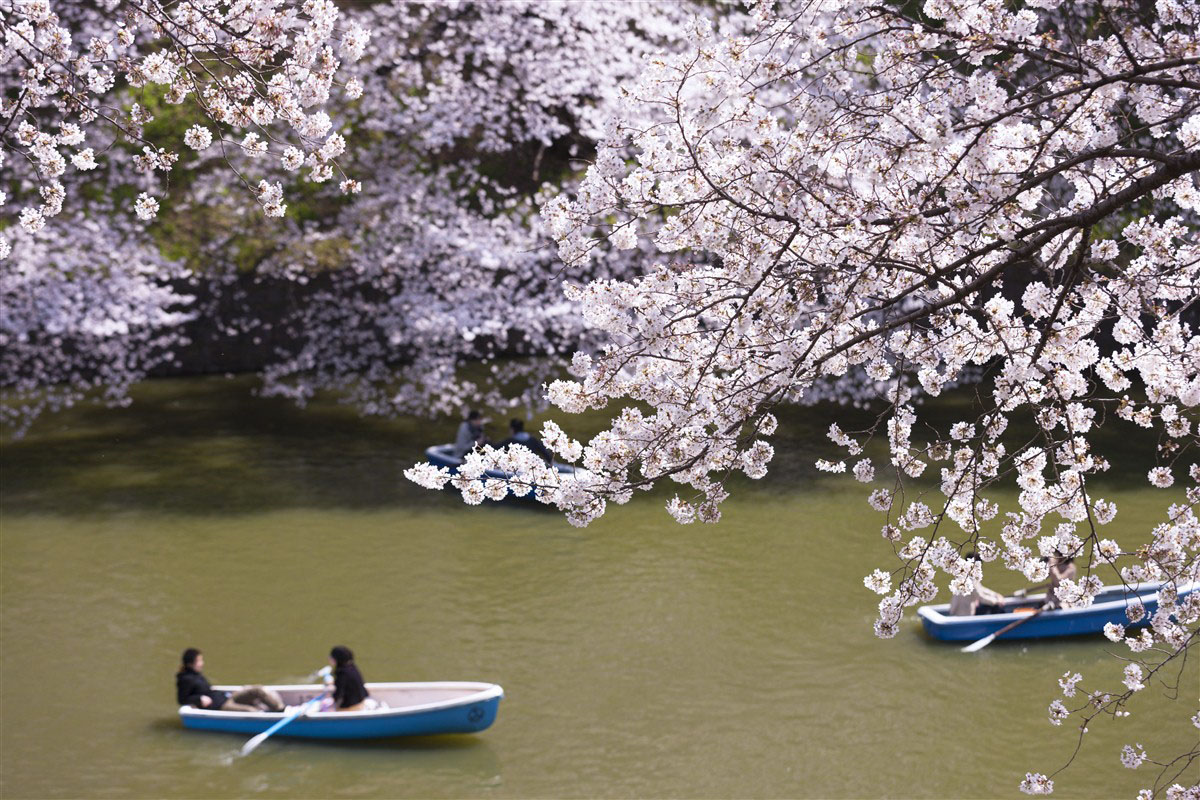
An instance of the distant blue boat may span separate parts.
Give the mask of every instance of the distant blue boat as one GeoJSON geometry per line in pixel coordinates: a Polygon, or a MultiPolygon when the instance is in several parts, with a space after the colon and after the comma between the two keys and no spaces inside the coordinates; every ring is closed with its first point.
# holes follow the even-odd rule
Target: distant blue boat
{"type": "MultiPolygon", "coordinates": [[[[495,720],[504,691],[496,684],[469,682],[414,682],[410,683],[368,683],[367,688],[371,698],[381,705],[374,710],[309,712],[280,729],[277,735],[321,739],[359,739],[475,733],[487,729],[495,720]]],[[[228,712],[182,706],[178,711],[186,728],[230,732],[250,735],[262,733],[285,716],[287,712],[228,712]]],[[[298,706],[317,696],[324,688],[319,685],[272,686],[289,706],[298,706]]],[[[233,691],[242,687],[216,686],[217,690],[233,691]]]]}
{"type": "MultiPolygon", "coordinates": [[[[1133,627],[1126,615],[1127,604],[1135,598],[1140,599],[1147,612],[1140,625],[1145,625],[1158,608],[1157,592],[1162,583],[1143,584],[1135,589],[1122,586],[1106,586],[1096,597],[1092,605],[1086,608],[1048,610],[997,638],[1002,639],[1024,639],[1100,633],[1108,622],[1133,627]]],[[[917,612],[926,631],[935,638],[944,641],[971,642],[996,632],[1012,623],[1026,618],[1037,609],[1045,598],[1045,593],[1022,598],[1008,598],[1004,607],[1014,609],[1005,613],[970,616],[949,616],[949,604],[920,607],[917,612]]],[[[1179,599],[1200,589],[1200,583],[1180,584],[1179,599]]]]}
{"type": "MultiPolygon", "coordinates": [[[[455,474],[464,461],[455,455],[453,443],[429,446],[425,451],[427,461],[434,466],[448,468],[451,474],[455,474]]],[[[588,472],[583,468],[579,468],[553,461],[553,467],[562,475],[577,475],[582,476],[588,472]]],[[[497,470],[487,470],[484,474],[487,478],[506,479],[510,477],[510,473],[497,470]]],[[[533,493],[531,492],[524,496],[519,496],[510,491],[508,498],[527,499],[533,499],[533,493]]]]}

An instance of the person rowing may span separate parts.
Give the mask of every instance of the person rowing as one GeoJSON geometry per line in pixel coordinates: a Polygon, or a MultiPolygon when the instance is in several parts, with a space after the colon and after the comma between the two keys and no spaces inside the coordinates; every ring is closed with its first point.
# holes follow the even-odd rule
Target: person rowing
{"type": "Polygon", "coordinates": [[[459,427],[456,436],[453,453],[455,457],[461,459],[475,448],[490,443],[483,428],[490,420],[477,410],[472,409],[459,427]]]}
{"type": "MultiPolygon", "coordinates": [[[[975,584],[974,590],[968,595],[952,594],[948,613],[952,616],[966,616],[1004,613],[1005,597],[998,592],[984,586],[980,582],[975,584]]],[[[982,561],[977,553],[973,551],[964,556],[967,560],[982,561]]]]}
{"type": "Polygon", "coordinates": [[[542,442],[525,430],[523,421],[519,419],[511,419],[509,426],[511,435],[500,443],[498,447],[504,447],[513,444],[521,444],[545,461],[547,465],[552,464],[552,455],[542,442]]]}
{"type": "Polygon", "coordinates": [[[334,711],[351,711],[370,710],[378,706],[370,697],[362,676],[354,662],[353,652],[346,646],[334,646],[330,653],[330,664],[333,668],[333,681],[334,687],[332,697],[334,711]]]}
{"type": "Polygon", "coordinates": [[[1057,589],[1065,580],[1074,580],[1077,574],[1073,555],[1065,555],[1060,551],[1056,550],[1054,555],[1048,559],[1049,573],[1049,580],[1041,584],[1017,592],[1014,596],[1021,597],[1043,589],[1047,589],[1046,598],[1041,605],[1047,610],[1053,610],[1059,608],[1061,603],[1057,595],[1057,589]]]}

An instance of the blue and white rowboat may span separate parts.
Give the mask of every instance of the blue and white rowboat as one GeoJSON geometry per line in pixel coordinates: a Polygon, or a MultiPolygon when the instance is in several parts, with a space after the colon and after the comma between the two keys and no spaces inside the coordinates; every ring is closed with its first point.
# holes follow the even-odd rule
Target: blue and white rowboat
{"type": "MultiPolygon", "coordinates": [[[[434,466],[448,468],[451,474],[456,474],[464,460],[454,455],[454,444],[442,444],[429,447],[425,452],[427,461],[434,466]]],[[[558,462],[551,463],[560,475],[572,475],[578,478],[582,478],[590,474],[585,468],[572,466],[558,462]]],[[[510,500],[534,500],[535,496],[531,490],[524,495],[519,495],[510,488],[507,497],[501,499],[510,500]]],[[[498,470],[486,470],[483,476],[488,478],[505,479],[511,477],[511,473],[498,470]]],[[[448,488],[452,488],[448,483],[448,488]]]]}
{"type": "MultiPolygon", "coordinates": [[[[1108,622],[1134,627],[1126,616],[1127,605],[1135,598],[1140,599],[1147,612],[1140,624],[1145,626],[1158,607],[1157,591],[1162,584],[1154,583],[1137,587],[1107,586],[1096,596],[1092,605],[1086,608],[1048,610],[999,637],[1003,639],[1023,639],[1100,633],[1108,622]]],[[[1029,617],[1045,598],[1045,593],[1022,598],[1007,598],[1004,606],[1015,610],[1004,613],[969,616],[949,616],[949,604],[919,607],[917,613],[928,633],[938,640],[965,642],[974,641],[996,632],[1010,624],[1029,617]]],[[[1200,589],[1200,582],[1180,584],[1178,596],[1181,600],[1187,595],[1200,589]]]]}
{"type": "MultiPolygon", "coordinates": [[[[412,682],[408,683],[366,683],[370,697],[382,705],[375,710],[308,712],[281,728],[278,735],[322,739],[357,739],[475,733],[487,729],[495,720],[503,691],[499,685],[474,682],[412,682]]],[[[178,711],[186,728],[252,734],[262,733],[283,718],[289,712],[229,712],[182,706],[178,711]]],[[[324,691],[320,685],[271,686],[289,706],[299,706],[324,691]]],[[[215,690],[236,691],[239,686],[215,686],[215,690]]]]}
{"type": "MultiPolygon", "coordinates": [[[[464,461],[455,455],[453,443],[429,446],[425,451],[427,461],[435,466],[448,468],[451,474],[455,474],[464,461]]],[[[586,470],[557,462],[552,462],[553,467],[561,474],[573,474],[577,473],[584,474],[586,470]]],[[[484,473],[487,477],[504,479],[509,477],[510,473],[497,470],[488,470],[484,473]]]]}

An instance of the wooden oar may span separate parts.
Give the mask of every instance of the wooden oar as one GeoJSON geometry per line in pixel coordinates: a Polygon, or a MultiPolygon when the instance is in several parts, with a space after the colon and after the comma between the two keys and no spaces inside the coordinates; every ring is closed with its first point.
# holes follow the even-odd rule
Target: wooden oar
{"type": "Polygon", "coordinates": [[[961,649],[962,652],[971,653],[978,651],[989,645],[993,641],[1000,636],[1035,618],[1048,609],[1045,605],[1035,612],[1019,620],[1013,622],[1001,629],[984,637],[961,649]]]}
{"type": "Polygon", "coordinates": [[[277,722],[265,731],[253,737],[244,744],[240,752],[240,756],[246,756],[253,752],[260,744],[272,735],[299,717],[306,713],[309,708],[323,698],[325,693],[324,692],[311,699],[277,722]]]}

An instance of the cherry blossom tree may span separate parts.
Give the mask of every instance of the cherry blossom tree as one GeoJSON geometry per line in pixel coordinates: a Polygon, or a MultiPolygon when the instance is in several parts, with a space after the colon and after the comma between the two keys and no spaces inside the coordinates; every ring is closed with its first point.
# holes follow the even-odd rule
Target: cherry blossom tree
{"type": "MultiPolygon", "coordinates": [[[[904,608],[935,598],[940,575],[957,595],[971,593],[991,563],[1041,582],[1055,552],[1079,557],[1080,575],[1057,588],[1058,603],[1086,608],[1106,580],[1131,587],[1162,580],[1158,610],[1136,636],[1114,626],[1107,634],[1130,650],[1120,688],[1107,687],[1105,676],[1064,675],[1050,721],[1077,718],[1082,734],[1096,715],[1123,716],[1152,680],[1169,682],[1200,635],[1200,592],[1179,599],[1179,587],[1200,578],[1200,472],[1195,411],[1200,402],[1198,175],[1200,171],[1200,5],[1186,0],[1003,4],[978,0],[928,0],[922,6],[846,3],[757,4],[758,28],[745,35],[722,35],[698,18],[685,52],[656,58],[628,90],[583,182],[546,202],[542,213],[568,271],[565,292],[607,344],[572,361],[576,379],[550,382],[547,397],[566,413],[619,405],[611,426],[584,445],[550,422],[543,432],[546,446],[587,471],[559,475],[522,447],[476,450],[456,475],[424,464],[407,476],[433,489],[452,483],[469,502],[531,492],[581,525],[664,479],[685,487],[666,508],[681,523],[718,521],[731,472],[759,479],[767,472],[778,404],[805,400],[823,382],[861,370],[889,410],[867,431],[830,430],[831,455],[816,466],[861,480],[898,560],[864,581],[882,596],[875,633],[894,637],[904,608]],[[1116,418],[1141,428],[1158,461],[1147,480],[1164,491],[1181,481],[1140,547],[1120,546],[1106,531],[1118,510],[1091,487],[1109,466],[1096,432],[1116,418]],[[936,396],[968,374],[979,381],[975,409],[946,428],[920,416],[916,393],[936,396]],[[637,278],[588,280],[589,264],[608,249],[644,246],[649,240],[662,255],[637,278]],[[875,435],[887,442],[885,464],[868,457],[865,447],[875,435]],[[1037,434],[1019,438],[1014,421],[1031,423],[1037,434]],[[509,481],[484,478],[486,469],[507,471],[509,481]],[[1016,504],[1001,503],[1006,486],[1017,490],[1016,504]]],[[[1192,797],[1200,791],[1175,782],[1194,772],[1200,748],[1154,756],[1161,768],[1145,796],[1192,797]]],[[[1053,776],[1030,772],[1020,788],[1048,794],[1053,776]]],[[[1132,745],[1121,757],[1126,767],[1156,760],[1132,745]]]]}
{"type": "MultiPolygon", "coordinates": [[[[341,62],[335,49],[353,61],[361,56],[370,35],[357,23],[338,31],[339,9],[330,0],[308,0],[299,8],[263,1],[188,0],[166,4],[153,0],[106,0],[56,5],[49,0],[14,0],[2,13],[4,40],[0,55],[5,81],[3,140],[16,190],[8,202],[24,205],[19,211],[21,226],[34,234],[62,209],[67,191],[58,179],[70,170],[86,173],[95,168],[113,142],[96,141],[102,135],[141,149],[134,160],[141,172],[169,174],[180,155],[146,138],[145,127],[153,118],[132,90],[157,90],[168,104],[188,104],[203,122],[186,132],[186,146],[199,151],[215,145],[265,157],[275,144],[278,158],[290,169],[310,167],[310,179],[319,183],[331,177],[346,143],[319,106],[326,102],[341,62]]],[[[285,206],[279,186],[237,173],[240,180],[253,191],[267,215],[282,216],[285,206]]],[[[156,216],[160,199],[145,191],[131,205],[140,219],[156,216]]]]}
{"type": "Polygon", "coordinates": [[[179,288],[187,285],[185,269],[162,258],[157,249],[145,242],[136,225],[117,226],[110,220],[71,216],[69,225],[56,224],[35,235],[18,228],[13,233],[12,251],[0,274],[0,374],[11,377],[6,384],[6,402],[0,405],[0,419],[20,435],[41,412],[71,405],[96,390],[104,400],[118,405],[127,402],[127,388],[157,365],[171,361],[175,349],[184,343],[180,325],[192,317],[192,296],[179,288]]]}
{"type": "MultiPolygon", "coordinates": [[[[345,113],[358,133],[360,172],[374,174],[327,229],[347,238],[346,267],[326,274],[330,285],[314,295],[289,324],[300,345],[265,369],[266,391],[304,401],[319,389],[332,389],[369,414],[457,412],[468,403],[539,405],[545,401],[535,386],[562,369],[565,353],[598,347],[600,332],[585,326],[576,302],[561,296],[561,265],[537,207],[549,194],[575,185],[621,98],[621,87],[633,80],[652,53],[681,50],[686,21],[701,11],[725,27],[742,25],[746,17],[734,6],[712,7],[690,2],[488,3],[410,3],[396,1],[361,11],[361,24],[376,33],[360,67],[364,94],[345,113]],[[484,360],[489,370],[459,370],[484,360]],[[524,361],[495,360],[497,356],[523,356],[524,361]]],[[[587,265],[587,278],[629,277],[639,273],[640,253],[607,248],[587,265]]],[[[290,275],[302,264],[294,259],[271,268],[290,275]]]]}
{"type": "MultiPolygon", "coordinates": [[[[452,483],[469,503],[529,492],[582,525],[664,480],[682,487],[666,510],[681,523],[718,521],[730,474],[766,475],[777,406],[839,396],[881,401],[888,409],[869,430],[830,429],[830,455],[817,466],[859,479],[898,560],[864,581],[881,596],[876,633],[893,637],[904,608],[933,599],[940,581],[968,595],[989,569],[1005,568],[1040,582],[1052,552],[1079,554],[1082,576],[1058,588],[1064,606],[1088,606],[1103,582],[1167,581],[1146,631],[1108,630],[1132,653],[1118,690],[1068,672],[1050,721],[1124,715],[1143,689],[1175,671],[1200,633],[1200,597],[1177,598],[1180,585],[1200,577],[1200,468],[1194,464],[1200,384],[1197,318],[1200,139],[1200,7],[1192,0],[1002,4],[987,0],[929,0],[922,4],[758,2],[751,17],[730,3],[386,3],[340,11],[331,1],[2,0],[0,230],[1,374],[20,401],[2,412],[18,425],[97,386],[118,403],[129,383],[176,356],[180,324],[197,312],[187,281],[228,279],[229,237],[209,237],[185,257],[211,271],[203,276],[161,253],[166,221],[229,207],[230,238],[255,225],[229,205],[229,174],[273,224],[253,262],[256,273],[311,288],[286,324],[296,341],[265,372],[267,391],[304,401],[320,388],[338,388],[367,413],[452,409],[473,398],[500,404],[515,368],[527,382],[569,363],[575,380],[547,380],[546,398],[566,413],[617,406],[610,428],[583,444],[548,422],[544,442],[581,471],[562,477],[522,447],[474,452],[456,477],[424,464],[407,474],[430,488],[452,483]],[[1115,419],[1143,428],[1157,461],[1147,480],[1168,493],[1162,523],[1135,549],[1105,533],[1118,511],[1092,487],[1109,465],[1097,432],[1115,419]],[[976,407],[947,427],[922,418],[916,399],[977,381],[976,407]],[[546,358],[495,370],[488,386],[459,373],[461,363],[508,354],[546,358]],[[883,460],[868,454],[872,438],[888,447],[883,460]],[[484,479],[494,466],[513,478],[484,479]]],[[[1131,744],[1121,762],[1161,765],[1150,794],[1186,794],[1173,783],[1200,755],[1150,754],[1131,744]]],[[[1049,792],[1053,777],[1030,772],[1022,789],[1049,792]]],[[[267,310],[247,306],[238,330],[261,324],[267,310]]]]}
{"type": "MultiPolygon", "coordinates": [[[[339,10],[330,0],[308,0],[300,6],[264,0],[181,0],[105,0],[63,3],[50,0],[14,0],[0,5],[0,73],[4,92],[0,96],[0,208],[0,277],[5,304],[3,376],[16,401],[3,412],[21,428],[42,409],[76,401],[88,387],[100,387],[105,400],[124,402],[126,389],[181,341],[179,304],[184,298],[172,288],[184,275],[160,256],[151,240],[122,218],[152,221],[167,201],[164,193],[181,154],[216,151],[268,217],[282,217],[286,208],[281,185],[243,167],[246,159],[278,160],[287,171],[307,167],[307,180],[319,183],[333,178],[346,143],[324,110],[343,59],[357,60],[368,43],[368,32],[355,22],[339,27],[339,10]],[[185,107],[193,122],[179,142],[167,143],[155,136],[155,108],[185,107]]],[[[352,82],[345,92],[362,91],[352,82]]]]}
{"type": "MultiPolygon", "coordinates": [[[[509,402],[501,389],[523,374],[527,386],[562,368],[562,354],[597,342],[557,287],[561,265],[536,211],[546,192],[575,183],[621,93],[651,52],[680,49],[685,20],[700,10],[727,24],[746,19],[734,6],[682,2],[544,3],[390,3],[348,8],[348,18],[331,3],[50,4],[23,0],[7,10],[4,63],[11,86],[6,144],[22,157],[6,161],[4,178],[27,233],[38,234],[68,198],[103,193],[123,200],[148,227],[150,238],[187,263],[209,292],[229,292],[241,271],[297,286],[295,310],[284,320],[247,297],[238,316],[207,323],[218,330],[255,330],[274,323],[288,331],[287,344],[264,370],[265,391],[304,401],[320,388],[333,388],[366,413],[450,410],[470,401],[509,402]],[[541,361],[508,362],[486,381],[459,376],[459,365],[498,354],[543,356],[541,361]],[[272,218],[273,226],[247,217],[229,191],[230,171],[272,218]],[[328,180],[343,168],[366,181],[343,175],[335,192],[328,180]],[[38,186],[54,201],[32,206],[38,186]],[[358,147],[343,153],[348,136],[358,147]]],[[[612,250],[588,273],[594,277],[635,275],[635,254],[612,250]]],[[[29,385],[53,383],[56,375],[19,375],[29,385]]],[[[524,391],[526,403],[543,402],[539,392],[524,391]]],[[[123,241],[135,234],[121,224],[123,241]]]]}

